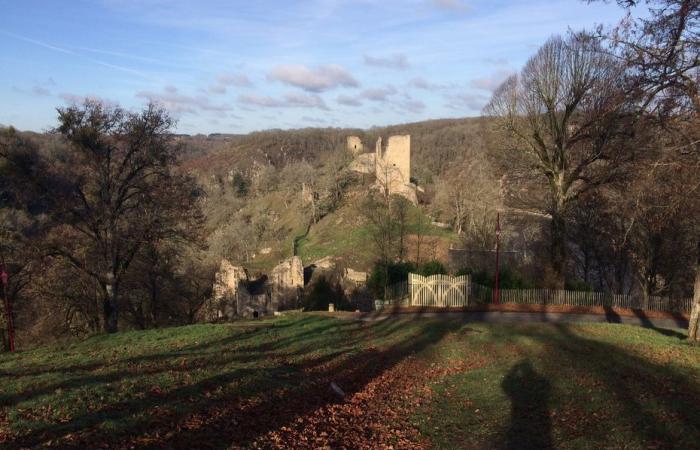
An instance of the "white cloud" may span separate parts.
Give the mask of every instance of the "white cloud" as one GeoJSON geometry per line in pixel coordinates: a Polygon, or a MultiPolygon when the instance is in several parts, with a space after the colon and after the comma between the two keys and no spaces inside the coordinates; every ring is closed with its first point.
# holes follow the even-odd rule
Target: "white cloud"
{"type": "Polygon", "coordinates": [[[425,103],[421,101],[417,100],[405,100],[407,101],[402,101],[398,103],[398,107],[409,112],[415,113],[419,113],[424,111],[426,107],[425,103]]]}
{"type": "Polygon", "coordinates": [[[172,113],[178,114],[181,113],[187,113],[196,114],[200,111],[217,112],[224,112],[232,109],[230,105],[224,104],[215,104],[211,103],[210,99],[204,95],[192,96],[181,94],[175,86],[166,86],[162,93],[156,93],[149,91],[141,91],[136,94],[137,97],[146,98],[154,102],[161,104],[172,113]]]}
{"type": "Polygon", "coordinates": [[[107,105],[112,106],[117,105],[117,102],[92,94],[83,95],[70,93],[61,93],[57,95],[66,103],[71,105],[80,104],[87,102],[98,102],[107,105]]]}
{"type": "Polygon", "coordinates": [[[375,57],[367,55],[364,55],[364,61],[366,65],[386,68],[403,70],[408,69],[410,65],[407,58],[405,54],[394,54],[389,56],[381,57],[375,57]]]}
{"type": "Polygon", "coordinates": [[[227,93],[227,88],[231,86],[245,88],[252,87],[253,84],[246,74],[222,74],[217,77],[216,83],[210,85],[208,89],[210,93],[223,94],[227,93]]]}
{"type": "Polygon", "coordinates": [[[360,94],[360,97],[373,101],[382,102],[387,101],[390,96],[397,94],[397,89],[390,85],[388,85],[382,88],[372,88],[363,90],[360,94]]]}
{"type": "Polygon", "coordinates": [[[362,105],[362,101],[361,103],[357,98],[351,96],[345,95],[340,95],[336,98],[336,102],[339,104],[347,106],[358,107],[362,105]]]}
{"type": "Polygon", "coordinates": [[[415,77],[409,81],[408,86],[418,89],[430,91],[435,91],[439,90],[446,89],[451,86],[445,84],[441,84],[435,83],[430,82],[421,77],[415,77]]]}
{"type": "Polygon", "coordinates": [[[288,94],[280,98],[274,98],[269,96],[251,95],[239,95],[237,99],[238,103],[249,106],[265,107],[270,108],[315,108],[327,111],[328,107],[320,96],[314,94],[310,95],[302,94],[288,94]]]}
{"type": "Polygon", "coordinates": [[[321,66],[311,69],[304,65],[292,64],[285,64],[274,67],[268,76],[268,79],[277,81],[303,89],[307,91],[316,93],[339,87],[356,87],[360,85],[351,74],[341,66],[337,65],[329,65],[321,66]]]}
{"type": "Polygon", "coordinates": [[[477,78],[470,81],[470,86],[474,88],[488,91],[492,92],[496,90],[508,77],[514,74],[514,71],[510,70],[499,70],[485,77],[477,78]]]}
{"type": "Polygon", "coordinates": [[[482,94],[465,93],[446,96],[447,101],[446,107],[454,110],[461,111],[469,110],[474,111],[481,111],[488,101],[488,97],[482,94]]]}

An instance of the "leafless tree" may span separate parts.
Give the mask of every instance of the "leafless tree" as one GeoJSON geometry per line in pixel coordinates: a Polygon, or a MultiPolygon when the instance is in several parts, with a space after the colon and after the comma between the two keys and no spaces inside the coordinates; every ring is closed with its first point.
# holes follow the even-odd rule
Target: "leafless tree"
{"type": "Polygon", "coordinates": [[[505,160],[512,155],[514,160],[524,164],[546,184],[547,204],[541,206],[551,217],[551,264],[562,285],[567,257],[565,215],[568,208],[577,197],[587,190],[605,183],[615,176],[617,166],[624,157],[621,144],[627,133],[625,119],[630,99],[621,92],[620,82],[624,69],[617,61],[601,52],[594,41],[581,34],[572,34],[567,39],[551,37],[528,62],[520,73],[509,78],[498,88],[485,112],[496,119],[496,126],[504,138],[500,145],[505,160]]]}

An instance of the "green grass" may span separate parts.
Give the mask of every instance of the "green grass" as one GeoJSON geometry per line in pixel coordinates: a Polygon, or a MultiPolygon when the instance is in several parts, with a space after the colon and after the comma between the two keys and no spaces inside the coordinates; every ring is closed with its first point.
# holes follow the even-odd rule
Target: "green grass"
{"type": "MultiPolygon", "coordinates": [[[[336,381],[348,394],[367,393],[362,408],[372,409],[373,382],[388,378],[391,389],[406,385],[412,389],[374,402],[381,412],[407,403],[414,405],[388,426],[410,428],[418,435],[418,444],[439,448],[533,448],[557,447],[570,448],[693,448],[700,440],[700,347],[688,344],[681,333],[614,325],[466,324],[449,319],[390,320],[370,323],[304,314],[271,319],[123,333],[0,356],[0,447],[67,446],[94,447],[98,442],[111,446],[245,447],[274,431],[302,425],[308,418],[329,415],[335,400],[328,390],[329,381],[336,381]]],[[[387,437],[363,433],[371,448],[387,437]]],[[[340,428],[353,429],[352,420],[340,428]]],[[[313,427],[327,426],[325,420],[313,427]]]]}
{"type": "MultiPolygon", "coordinates": [[[[334,256],[341,257],[349,267],[359,270],[370,270],[374,262],[378,257],[372,237],[371,225],[367,224],[360,211],[356,205],[350,204],[340,208],[313,225],[308,236],[299,242],[299,255],[306,265],[327,256],[334,256]]],[[[424,223],[428,223],[419,231],[425,236],[435,236],[453,242],[458,242],[458,236],[451,230],[430,225],[430,221],[418,207],[410,207],[406,234],[416,234],[419,230],[417,224],[418,219],[421,215],[424,223]]]]}

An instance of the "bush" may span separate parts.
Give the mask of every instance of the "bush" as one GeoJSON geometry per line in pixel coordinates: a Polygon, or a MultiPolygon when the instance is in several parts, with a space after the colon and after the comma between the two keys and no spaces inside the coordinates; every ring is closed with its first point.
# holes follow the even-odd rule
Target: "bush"
{"type": "Polygon", "coordinates": [[[385,285],[392,285],[407,280],[409,273],[416,272],[416,267],[413,263],[407,262],[393,263],[389,263],[388,267],[383,263],[380,262],[375,264],[368,279],[367,286],[376,298],[383,298],[385,285]]]}
{"type": "Polygon", "coordinates": [[[434,260],[433,261],[429,261],[420,266],[418,270],[418,274],[425,276],[429,276],[433,275],[440,274],[444,275],[448,273],[446,269],[440,261],[434,260]]]}
{"type": "Polygon", "coordinates": [[[579,291],[592,292],[593,290],[592,285],[578,278],[568,279],[565,282],[565,290],[579,291]]]}
{"type": "MultiPolygon", "coordinates": [[[[504,289],[532,289],[537,287],[535,281],[527,279],[517,272],[509,268],[505,267],[501,269],[499,277],[499,288],[504,289]]],[[[484,286],[493,287],[495,283],[495,272],[483,270],[477,271],[472,271],[469,267],[458,270],[457,275],[471,275],[471,282],[484,286]]]]}

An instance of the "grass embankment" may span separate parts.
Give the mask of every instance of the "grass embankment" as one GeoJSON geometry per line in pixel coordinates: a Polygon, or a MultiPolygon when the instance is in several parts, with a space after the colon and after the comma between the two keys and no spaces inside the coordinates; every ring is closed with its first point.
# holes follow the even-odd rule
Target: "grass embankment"
{"type": "Polygon", "coordinates": [[[465,324],[449,319],[391,320],[370,323],[304,314],[266,320],[124,333],[0,356],[0,447],[43,446],[96,448],[146,446],[177,448],[286,447],[402,447],[483,448],[515,446],[522,448],[637,448],[660,447],[691,448],[700,443],[700,348],[688,344],[681,333],[616,325],[512,325],[465,324]],[[328,387],[334,381],[347,395],[342,400],[328,387]]]}

